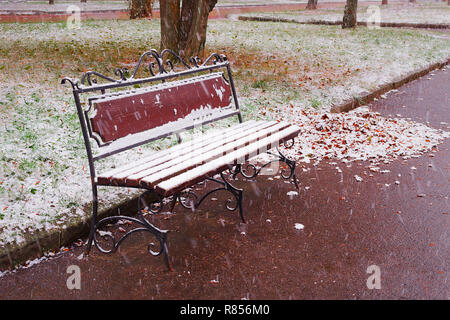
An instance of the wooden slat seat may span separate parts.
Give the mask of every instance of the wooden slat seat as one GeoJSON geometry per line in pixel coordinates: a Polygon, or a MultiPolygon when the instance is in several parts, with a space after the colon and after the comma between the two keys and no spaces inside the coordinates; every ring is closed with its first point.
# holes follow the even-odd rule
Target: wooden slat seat
{"type": "Polygon", "coordinates": [[[213,161],[221,167],[235,163],[238,159],[228,160],[230,154],[237,155],[236,151],[241,150],[239,159],[247,159],[249,155],[257,155],[261,149],[267,150],[283,141],[290,139],[298,133],[300,129],[285,122],[265,121],[251,121],[231,127],[225,130],[189,141],[178,145],[173,148],[157,152],[138,162],[114,169],[98,176],[98,183],[102,185],[109,185],[129,187],[140,187],[150,189],[157,188],[163,195],[167,195],[171,190],[166,185],[161,183],[175,177],[183,176],[182,174],[213,161]],[[262,141],[264,148],[260,147],[262,141]],[[248,145],[252,148],[244,148],[248,145]]]}
{"type": "Polygon", "coordinates": [[[156,191],[164,196],[169,196],[199,182],[204,180],[206,177],[210,177],[225,170],[231,166],[249,159],[252,157],[269,150],[283,141],[287,141],[297,136],[300,132],[300,128],[296,126],[289,126],[284,129],[258,141],[236,150],[186,172],[177,175],[171,178],[161,182],[156,185],[156,191]]]}
{"type": "Polygon", "coordinates": [[[195,150],[209,143],[213,139],[217,139],[236,130],[242,130],[256,124],[257,121],[251,120],[228,128],[213,132],[201,135],[200,139],[195,139],[181,143],[169,148],[154,153],[136,162],[118,167],[103,173],[98,176],[98,183],[105,185],[111,185],[113,177],[127,176],[137,172],[135,169],[152,161],[157,161],[160,163],[171,159],[178,154],[183,154],[192,150],[195,150]]]}

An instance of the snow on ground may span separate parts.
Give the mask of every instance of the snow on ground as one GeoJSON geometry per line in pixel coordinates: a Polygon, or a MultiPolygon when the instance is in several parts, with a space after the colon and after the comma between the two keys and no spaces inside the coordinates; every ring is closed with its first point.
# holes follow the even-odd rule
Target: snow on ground
{"type": "Polygon", "coordinates": [[[384,28],[378,29],[358,28],[354,30],[344,30],[339,26],[331,26],[303,25],[279,22],[261,22],[247,21],[240,24],[224,24],[220,21],[214,21],[209,27],[208,41],[210,46],[218,48],[244,48],[250,53],[258,52],[258,65],[252,65],[252,61],[245,61],[245,57],[231,57],[233,69],[237,75],[237,80],[244,84],[241,88],[241,96],[245,97],[244,103],[255,104],[259,107],[269,106],[273,108],[292,102],[303,108],[311,106],[328,112],[333,104],[338,105],[349,98],[358,97],[362,92],[373,91],[376,87],[403,77],[409,72],[423,68],[433,61],[444,61],[450,56],[450,41],[434,38],[423,31],[415,31],[384,28]]]}
{"type": "MultiPolygon", "coordinates": [[[[375,8],[366,6],[359,6],[357,16],[359,21],[364,22],[371,21],[379,12],[380,22],[391,23],[419,23],[442,24],[450,24],[450,9],[447,3],[432,2],[430,3],[422,3],[412,5],[408,3],[401,5],[396,4],[385,6],[380,5],[375,8]]],[[[332,22],[338,21],[342,21],[343,9],[318,9],[313,11],[309,10],[278,12],[270,12],[245,14],[245,16],[276,17],[274,18],[293,19],[300,22],[327,21],[332,22]]]]}

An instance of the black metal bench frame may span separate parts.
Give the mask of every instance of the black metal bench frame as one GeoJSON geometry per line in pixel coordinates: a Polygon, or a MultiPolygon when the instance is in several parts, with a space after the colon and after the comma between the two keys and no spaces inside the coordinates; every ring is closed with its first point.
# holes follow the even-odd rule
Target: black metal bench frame
{"type": "MultiPolygon", "coordinates": [[[[191,66],[168,48],[160,52],[153,49],[142,54],[131,76],[127,76],[129,71],[125,68],[118,69],[114,72],[118,79],[111,78],[95,71],[87,71],[80,80],[67,77],[61,80],[61,84],[70,83],[72,90],[88,158],[92,189],[93,205],[92,219],[86,253],[88,254],[93,243],[102,253],[113,253],[127,237],[136,232],[148,232],[154,235],[160,244],[160,249],[156,252],[150,249],[152,244],[148,244],[148,252],[155,256],[163,254],[166,265],[171,269],[168,256],[167,237],[168,230],[162,230],[154,226],[143,216],[147,213],[153,214],[160,212],[164,204],[163,199],[154,189],[148,190],[141,194],[138,199],[138,218],[120,215],[107,217],[97,221],[98,209],[98,185],[95,163],[97,161],[171,135],[177,135],[178,142],[182,142],[179,133],[220,119],[194,124],[190,127],[184,127],[183,130],[163,133],[159,136],[147,139],[107,152],[94,155],[91,144],[91,139],[95,140],[99,147],[107,146],[92,132],[88,119],[90,108],[84,109],[80,98],[82,94],[99,93],[105,95],[108,90],[134,86],[154,82],[160,82],[207,71],[212,72],[218,69],[225,69],[229,84],[231,88],[233,101],[236,112],[229,116],[237,116],[240,123],[243,123],[229,62],[226,57],[215,53],[211,55],[202,63],[198,57],[190,58],[191,66]],[[113,235],[107,235],[113,244],[110,249],[106,249],[99,244],[96,233],[101,227],[118,221],[123,220],[134,223],[140,226],[127,232],[117,241],[113,235]],[[156,202],[144,208],[142,198],[146,193],[154,193],[159,198],[156,202]],[[137,73],[146,60],[150,60],[148,67],[151,77],[136,78],[137,73]],[[174,62],[184,69],[180,71],[175,71],[174,62]],[[103,83],[97,83],[100,78],[103,83]]],[[[226,206],[228,210],[233,211],[239,209],[241,220],[245,222],[242,207],[242,196],[243,190],[235,187],[225,178],[223,171],[204,179],[217,183],[219,187],[212,189],[200,198],[190,188],[172,195],[170,211],[172,211],[177,201],[184,207],[189,209],[196,208],[212,193],[222,190],[228,191],[235,198],[236,204],[232,206],[232,200],[228,198],[226,206]],[[220,180],[214,177],[220,175],[220,180]]],[[[295,161],[287,159],[277,147],[278,154],[270,153],[277,158],[258,168],[251,164],[239,164],[229,167],[230,176],[234,179],[239,173],[246,178],[255,178],[264,167],[275,161],[280,161],[286,163],[287,167],[282,169],[281,176],[285,179],[291,179],[298,189],[295,171],[295,161]]]]}

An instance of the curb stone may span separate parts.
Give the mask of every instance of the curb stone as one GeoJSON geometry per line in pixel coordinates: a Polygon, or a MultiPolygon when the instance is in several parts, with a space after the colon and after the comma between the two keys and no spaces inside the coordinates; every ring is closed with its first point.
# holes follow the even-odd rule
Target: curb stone
{"type": "MultiPolygon", "coordinates": [[[[299,21],[295,19],[281,18],[270,17],[252,16],[238,16],[238,20],[245,21],[275,22],[282,22],[302,24],[323,25],[342,25],[342,21],[313,20],[309,21],[299,21]]],[[[440,23],[435,24],[423,23],[406,23],[384,22],[380,22],[379,27],[404,28],[415,28],[438,29],[450,29],[450,24],[440,23]]],[[[357,24],[359,26],[367,26],[367,22],[362,21],[358,21],[357,24]]]]}
{"type": "Polygon", "coordinates": [[[371,92],[365,92],[356,97],[344,102],[340,105],[331,107],[331,113],[335,113],[346,112],[368,103],[379,97],[385,93],[391,90],[396,89],[425,75],[429,73],[434,70],[443,68],[450,63],[450,58],[447,58],[445,61],[437,62],[418,70],[410,72],[406,76],[388,83],[380,86],[371,92]]]}
{"type": "MultiPolygon", "coordinates": [[[[88,214],[86,216],[74,218],[58,229],[54,229],[49,231],[40,231],[29,235],[25,235],[26,240],[22,243],[0,248],[0,270],[14,269],[18,265],[24,264],[26,261],[42,257],[47,251],[59,251],[61,247],[68,246],[78,239],[85,237],[89,234],[92,208],[92,205],[85,205],[82,210],[88,214]]],[[[137,202],[139,195],[136,195],[130,198],[125,196],[111,207],[99,211],[98,218],[99,219],[115,215],[119,209],[122,215],[131,215],[137,212],[137,202]]]]}

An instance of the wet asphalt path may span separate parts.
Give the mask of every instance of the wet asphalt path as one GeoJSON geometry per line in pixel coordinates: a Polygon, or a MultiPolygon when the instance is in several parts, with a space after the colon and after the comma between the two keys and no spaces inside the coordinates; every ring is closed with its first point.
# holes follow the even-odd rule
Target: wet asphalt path
{"type": "MultiPolygon", "coordinates": [[[[450,173],[450,138],[433,151],[419,157],[381,165],[381,169],[390,169],[389,175],[376,173],[370,178],[366,163],[339,164],[343,174],[337,172],[334,165],[324,162],[318,166],[302,165],[297,173],[301,181],[301,193],[291,198],[286,193],[294,189],[292,185],[279,179],[269,180],[264,176],[258,177],[258,183],[239,180],[235,184],[246,188],[244,207],[248,221],[247,225],[241,224],[237,214],[223,209],[224,196],[216,195],[217,200],[209,200],[194,213],[177,206],[174,214],[155,217],[155,224],[170,230],[169,245],[173,272],[166,271],[161,257],[154,258],[145,252],[146,246],[153,239],[138,235],[129,239],[115,255],[102,255],[95,248],[88,258],[77,259],[84,249],[75,247],[57,257],[34,266],[0,278],[0,299],[62,299],[304,299],[450,299],[450,219],[449,215],[450,173]],[[66,285],[67,269],[71,265],[78,265],[81,271],[81,290],[69,290],[66,285]],[[381,289],[368,289],[366,282],[370,275],[366,271],[371,264],[380,268],[381,289]],[[297,222],[305,225],[302,231],[294,227],[297,222]],[[355,173],[363,178],[364,182],[355,182],[355,173]]],[[[399,114],[417,121],[428,122],[431,127],[450,130],[450,69],[434,72],[401,88],[387,97],[372,104],[370,108],[387,116],[399,114]]]]}

